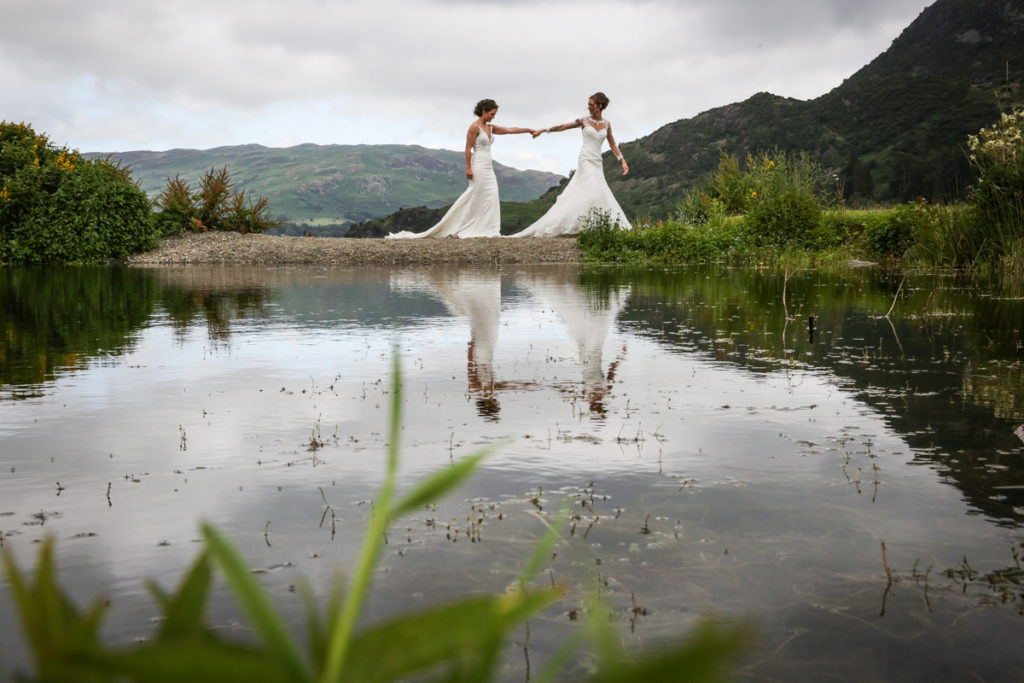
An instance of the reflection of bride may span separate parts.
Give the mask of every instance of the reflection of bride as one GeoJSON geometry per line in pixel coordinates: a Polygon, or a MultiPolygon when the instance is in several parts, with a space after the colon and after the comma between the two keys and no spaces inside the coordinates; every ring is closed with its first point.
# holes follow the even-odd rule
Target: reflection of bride
{"type": "Polygon", "coordinates": [[[500,405],[497,396],[499,391],[532,388],[531,382],[499,381],[495,379],[494,364],[494,353],[499,331],[501,304],[501,275],[494,271],[432,268],[421,278],[416,278],[415,283],[399,280],[392,283],[395,288],[424,290],[440,299],[452,314],[468,319],[470,326],[467,360],[467,375],[469,395],[475,399],[479,415],[497,421],[500,405]]]}
{"type": "Polygon", "coordinates": [[[603,370],[603,351],[609,333],[629,294],[629,288],[612,289],[608,292],[592,290],[580,285],[578,281],[567,279],[556,271],[557,277],[544,277],[539,274],[553,271],[537,271],[537,276],[527,282],[529,288],[538,299],[553,310],[566,326],[576,344],[579,361],[582,367],[583,395],[591,412],[600,416],[605,413],[604,399],[610,391],[619,365],[626,350],[624,345],[616,359],[609,364],[607,371],[603,370]]]}
{"type": "Polygon", "coordinates": [[[582,229],[585,220],[594,213],[607,214],[609,221],[623,229],[632,229],[630,224],[607,184],[600,151],[606,138],[612,151],[621,164],[624,175],[628,173],[628,166],[617,146],[608,120],[601,116],[609,101],[603,93],[597,92],[588,101],[589,115],[570,123],[558,125],[535,133],[563,131],[578,127],[582,129],[583,142],[578,161],[578,168],[552,207],[537,221],[522,231],[508,237],[552,237],[574,235],[582,229]]]}

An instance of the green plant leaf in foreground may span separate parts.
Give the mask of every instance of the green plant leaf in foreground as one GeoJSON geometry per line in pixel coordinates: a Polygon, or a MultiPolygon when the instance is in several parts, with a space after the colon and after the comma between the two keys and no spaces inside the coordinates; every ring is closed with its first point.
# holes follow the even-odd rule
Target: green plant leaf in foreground
{"type": "MultiPolygon", "coordinates": [[[[341,575],[337,574],[334,579],[324,612],[324,617],[321,617],[320,603],[307,580],[302,580],[299,584],[299,588],[306,611],[306,625],[309,651],[315,667],[321,667],[325,664],[331,635],[331,627],[338,621],[345,595],[344,584],[341,575]]],[[[324,673],[318,670],[317,675],[324,673]]]]}
{"type": "Polygon", "coordinates": [[[628,656],[614,659],[606,658],[598,674],[591,679],[593,683],[647,683],[651,681],[670,682],[724,683],[733,679],[729,666],[739,654],[749,648],[754,638],[750,628],[742,625],[725,626],[709,619],[699,622],[687,640],[678,645],[672,646],[659,653],[647,653],[644,657],[633,659],[628,656]]]}
{"type": "MultiPolygon", "coordinates": [[[[88,663],[89,668],[103,674],[101,681],[144,681],[148,683],[212,682],[221,683],[291,683],[305,679],[296,678],[291,669],[266,648],[252,647],[219,639],[178,638],[142,645],[126,652],[113,654],[99,653],[88,663]]],[[[79,674],[65,680],[76,682],[83,679],[79,674]]]]}
{"type": "Polygon", "coordinates": [[[311,680],[311,673],[287,627],[265,592],[237,552],[217,530],[205,522],[201,528],[208,551],[224,573],[227,581],[271,655],[291,673],[294,681],[311,680]]]}
{"type": "Polygon", "coordinates": [[[493,673],[491,668],[506,637],[513,628],[557,599],[561,593],[553,588],[531,592],[513,590],[500,596],[471,598],[389,621],[366,630],[354,638],[342,680],[357,681],[390,681],[418,672],[429,671],[443,663],[476,672],[477,680],[489,680],[493,673]]]}
{"type": "Polygon", "coordinates": [[[400,501],[390,510],[389,519],[393,520],[437,500],[469,478],[482,460],[494,451],[496,447],[489,447],[476,454],[460,460],[450,467],[436,472],[418,484],[400,501]]]}
{"type": "Polygon", "coordinates": [[[195,637],[208,635],[204,619],[206,605],[213,576],[213,571],[208,554],[203,551],[196,559],[188,573],[181,583],[177,592],[171,596],[165,594],[155,582],[148,582],[147,587],[163,608],[163,618],[157,638],[159,640],[176,638],[195,637]]]}
{"type": "Polygon", "coordinates": [[[87,611],[81,612],[61,589],[57,581],[54,553],[54,541],[50,535],[43,539],[39,552],[34,580],[31,584],[26,581],[8,549],[3,552],[4,571],[16,604],[24,636],[31,650],[39,678],[50,681],[87,681],[96,680],[80,670],[78,663],[100,649],[99,626],[106,609],[104,603],[98,599],[87,611]]]}
{"type": "Polygon", "coordinates": [[[399,357],[396,349],[393,355],[392,370],[392,388],[386,474],[374,506],[347,596],[336,619],[332,619],[323,669],[323,679],[327,681],[338,681],[344,668],[356,622],[369,588],[373,570],[376,564],[387,525],[397,474],[402,404],[402,384],[399,357]]]}

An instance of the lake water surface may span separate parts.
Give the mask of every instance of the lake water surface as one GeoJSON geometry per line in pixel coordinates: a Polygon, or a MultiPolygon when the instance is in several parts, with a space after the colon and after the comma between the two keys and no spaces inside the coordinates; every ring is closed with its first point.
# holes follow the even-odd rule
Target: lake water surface
{"type": "MultiPolygon", "coordinates": [[[[575,628],[587,593],[599,582],[629,646],[642,649],[686,633],[700,616],[710,614],[752,622],[760,638],[736,672],[747,680],[1021,680],[1024,676],[1024,546],[1024,296],[963,283],[951,274],[889,275],[871,270],[783,273],[717,267],[643,271],[565,266],[488,268],[356,269],[193,267],[188,268],[0,270],[0,538],[24,568],[33,563],[40,538],[54,535],[62,582],[83,605],[102,594],[112,602],[105,631],[111,642],[130,643],[151,633],[157,613],[143,580],[174,586],[197,553],[198,521],[211,520],[235,542],[298,631],[304,621],[298,584],[306,580],[325,597],[335,576],[350,569],[384,469],[393,349],[399,350],[404,377],[401,487],[488,445],[499,444],[472,481],[436,506],[393,524],[367,610],[371,619],[509,585],[564,500],[574,513],[546,575],[568,587],[564,601],[530,625],[529,653],[535,667],[575,628]]],[[[5,584],[0,586],[0,678],[27,663],[5,584]]],[[[226,591],[218,589],[210,622],[248,638],[246,623],[226,591]]],[[[504,679],[526,680],[525,633],[509,646],[504,679]]]]}

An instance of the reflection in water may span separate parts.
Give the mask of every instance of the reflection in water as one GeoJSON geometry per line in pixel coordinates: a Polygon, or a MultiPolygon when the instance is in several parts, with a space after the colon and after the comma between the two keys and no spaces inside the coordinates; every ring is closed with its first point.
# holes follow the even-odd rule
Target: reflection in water
{"type": "Polygon", "coordinates": [[[606,412],[604,402],[614,383],[617,369],[626,352],[626,345],[622,346],[615,359],[604,368],[604,347],[618,315],[628,299],[629,286],[591,287],[581,281],[574,267],[570,273],[558,268],[521,269],[514,279],[515,285],[526,290],[532,299],[557,316],[575,347],[582,378],[578,384],[551,380],[497,379],[495,375],[495,354],[501,322],[502,292],[502,274],[492,269],[438,267],[422,271],[402,271],[391,279],[391,288],[399,292],[427,292],[441,300],[451,313],[467,320],[470,326],[467,359],[468,393],[475,402],[480,416],[497,422],[501,408],[499,392],[536,390],[546,386],[556,389],[574,403],[580,398],[594,416],[600,419],[606,412]]]}
{"type": "Polygon", "coordinates": [[[81,267],[34,269],[0,267],[0,399],[33,397],[44,391],[43,383],[52,382],[64,372],[84,369],[91,360],[112,358],[121,355],[132,348],[135,333],[148,322],[160,293],[159,283],[152,274],[133,269],[81,267]]]}
{"type": "Polygon", "coordinates": [[[501,273],[492,269],[476,269],[439,267],[423,271],[405,271],[392,278],[391,285],[393,290],[407,292],[422,291],[440,299],[452,314],[467,319],[470,326],[470,337],[467,347],[467,378],[469,395],[474,401],[480,416],[491,421],[498,421],[500,413],[499,392],[535,389],[537,384],[531,381],[497,380],[495,376],[494,358],[499,332],[501,313],[501,273]]]}
{"type": "Polygon", "coordinates": [[[1003,523],[1018,524],[1024,519],[1024,487],[1019,487],[1022,472],[1007,463],[1006,455],[1020,445],[1012,433],[1016,423],[1024,420],[1024,351],[1021,334],[1024,323],[1024,299],[998,296],[944,275],[920,275],[906,279],[863,270],[838,274],[811,272],[786,280],[782,274],[723,269],[681,278],[676,272],[634,272],[634,306],[623,314],[623,321],[641,333],[664,341],[670,348],[693,347],[719,360],[759,373],[803,367],[828,371],[856,393],[858,399],[878,411],[906,440],[920,461],[934,464],[963,490],[975,506],[1003,523]],[[788,314],[799,321],[814,315],[816,336],[809,338],[802,324],[789,324],[782,294],[787,291],[788,314]]]}
{"type": "Polygon", "coordinates": [[[628,297],[629,287],[624,285],[606,288],[590,288],[574,278],[568,279],[553,271],[532,271],[519,279],[540,302],[554,311],[564,324],[575,344],[582,371],[582,395],[589,410],[596,417],[604,417],[605,411],[604,401],[614,382],[617,369],[626,351],[626,345],[622,345],[621,350],[605,372],[603,365],[604,348],[609,334],[628,297]]]}
{"type": "MultiPolygon", "coordinates": [[[[940,275],[911,274],[906,281],[875,272],[781,274],[720,268],[633,272],[609,268],[507,267],[404,270],[177,268],[145,270],[3,271],[0,411],[0,539],[25,565],[44,532],[57,534],[61,565],[76,596],[111,595],[111,638],[146,638],[154,611],[139,595],[143,575],[170,587],[194,555],[195,520],[212,519],[238,541],[246,558],[278,603],[295,605],[291,587],[305,575],[324,594],[336,569],[351,566],[386,452],[388,376],[393,339],[406,349],[401,486],[503,436],[505,443],[458,495],[395,525],[373,595],[374,618],[467,592],[502,590],[517,574],[550,513],[568,497],[575,511],[549,571],[570,589],[557,609],[532,625],[531,658],[577,626],[564,615],[583,608],[593,567],[600,572],[603,594],[637,646],[682,632],[699,612],[755,617],[762,626],[763,644],[740,673],[765,680],[842,679],[1015,678],[1024,668],[1015,633],[1020,620],[1024,466],[1021,328],[1024,302],[940,275]],[[879,545],[885,541],[894,582],[888,587],[879,545]],[[337,515],[337,534],[321,525],[325,508],[337,515]]],[[[19,663],[8,601],[0,600],[0,651],[19,663]]],[[[215,626],[231,624],[235,616],[219,592],[209,617],[215,626]]],[[[508,680],[525,680],[520,663],[510,662],[508,680]]]]}
{"type": "Polygon", "coordinates": [[[153,269],[88,267],[84,268],[0,269],[0,332],[0,399],[34,397],[63,372],[86,369],[91,359],[112,359],[131,351],[138,331],[149,324],[159,309],[169,317],[182,340],[195,325],[203,324],[212,342],[227,342],[233,322],[261,315],[268,301],[269,287],[253,278],[254,272],[241,271],[251,277],[223,276],[210,280],[210,269],[153,269]]]}

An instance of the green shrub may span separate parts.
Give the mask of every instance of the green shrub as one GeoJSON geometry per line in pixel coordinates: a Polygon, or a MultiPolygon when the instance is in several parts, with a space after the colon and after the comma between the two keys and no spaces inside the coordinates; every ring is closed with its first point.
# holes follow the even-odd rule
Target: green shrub
{"type": "Polygon", "coordinates": [[[776,150],[747,156],[743,165],[735,156],[722,152],[717,169],[687,193],[678,209],[681,222],[698,225],[711,221],[714,214],[744,215],[745,243],[763,247],[826,248],[841,242],[845,234],[821,228],[821,209],[831,199],[825,195],[826,176],[819,164],[806,155],[794,156],[776,150]]]}
{"type": "Polygon", "coordinates": [[[709,205],[709,216],[702,223],[690,223],[679,220],[662,221],[651,226],[636,225],[633,230],[622,230],[610,222],[606,214],[593,214],[585,223],[584,229],[577,238],[577,242],[586,260],[635,264],[662,263],[687,263],[719,261],[746,253],[740,222],[725,214],[721,204],[714,199],[709,205]]]}
{"type": "Polygon", "coordinates": [[[678,210],[681,222],[700,224],[709,220],[715,211],[733,215],[744,213],[750,207],[753,183],[749,173],[742,170],[738,158],[722,150],[716,170],[701,180],[697,185],[686,192],[678,210]]]}
{"type": "Polygon", "coordinates": [[[917,203],[908,203],[887,212],[880,218],[866,223],[862,235],[863,244],[870,254],[877,256],[885,256],[896,257],[902,256],[914,238],[915,232],[919,234],[923,233],[922,228],[915,229],[919,219],[919,207],[917,203]]]}
{"type": "Polygon", "coordinates": [[[156,235],[151,222],[150,206],[146,195],[125,176],[123,170],[104,161],[90,161],[82,164],[76,172],[63,181],[46,203],[36,205],[23,222],[18,243],[22,253],[17,261],[44,263],[99,263],[112,259],[123,259],[132,253],[150,248],[156,244],[156,235]]]}
{"type": "Polygon", "coordinates": [[[594,209],[584,220],[582,229],[577,238],[577,244],[591,260],[599,261],[608,260],[615,260],[615,254],[621,252],[626,242],[626,232],[621,229],[617,222],[611,220],[610,213],[594,209]]]}
{"type": "Polygon", "coordinates": [[[805,155],[794,157],[776,151],[772,153],[762,153],[758,158],[748,155],[746,165],[750,183],[749,202],[743,225],[749,240],[760,246],[785,247],[809,247],[818,241],[825,176],[818,164],[805,155]]]}
{"type": "Polygon", "coordinates": [[[747,157],[747,173],[742,170],[739,162],[735,156],[722,152],[717,169],[712,173],[711,197],[718,200],[726,212],[733,214],[745,211],[750,205],[749,195],[751,190],[750,167],[751,156],[747,157]]]}
{"type": "Polygon", "coordinates": [[[189,184],[179,176],[169,180],[166,188],[156,199],[155,205],[158,211],[155,216],[156,224],[162,235],[173,235],[188,231],[197,232],[209,230],[257,233],[279,226],[281,222],[271,217],[268,199],[261,196],[254,201],[246,196],[245,191],[231,192],[234,185],[225,166],[221,170],[211,169],[201,177],[199,189],[194,192],[189,184]]]}
{"type": "Polygon", "coordinates": [[[752,242],[761,246],[799,247],[810,246],[815,240],[821,217],[821,207],[814,197],[793,189],[783,189],[777,192],[768,192],[750,209],[744,219],[744,228],[752,242]]]}
{"type": "Polygon", "coordinates": [[[127,170],[106,160],[85,160],[76,151],[52,146],[45,135],[37,135],[28,125],[0,122],[0,263],[100,263],[148,248],[154,244],[156,235],[146,195],[135,184],[127,170]]]}
{"type": "Polygon", "coordinates": [[[914,261],[926,265],[940,267],[962,267],[974,265],[978,251],[976,240],[977,230],[975,226],[977,221],[975,208],[968,204],[943,205],[920,202],[916,205],[913,227],[912,240],[907,251],[907,256],[914,261]]]}

